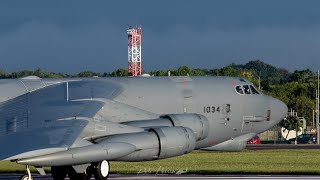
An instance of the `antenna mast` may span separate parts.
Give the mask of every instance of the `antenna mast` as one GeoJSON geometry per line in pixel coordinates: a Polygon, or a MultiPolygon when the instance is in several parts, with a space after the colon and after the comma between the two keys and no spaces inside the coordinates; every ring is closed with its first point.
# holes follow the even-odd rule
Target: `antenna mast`
{"type": "Polygon", "coordinates": [[[320,91],[319,93],[320,86],[319,75],[319,71],[318,69],[317,80],[317,84],[318,84],[316,96],[316,122],[317,128],[316,126],[317,130],[317,143],[320,144],[319,138],[320,140],[319,127],[319,107],[320,109],[319,104],[319,97],[320,91]]]}
{"type": "Polygon", "coordinates": [[[128,37],[128,76],[133,77],[140,75],[141,75],[142,71],[141,56],[141,46],[142,30],[142,26],[134,28],[130,27],[127,31],[128,37]]]}

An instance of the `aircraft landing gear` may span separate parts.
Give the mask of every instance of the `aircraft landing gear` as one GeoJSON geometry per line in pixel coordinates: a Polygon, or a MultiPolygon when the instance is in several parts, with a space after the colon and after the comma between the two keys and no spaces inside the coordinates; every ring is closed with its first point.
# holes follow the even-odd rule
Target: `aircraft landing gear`
{"type": "Polygon", "coordinates": [[[95,179],[96,180],[107,180],[110,170],[109,162],[105,160],[94,164],[92,164],[93,168],[93,172],[95,179]]]}
{"type": "MultiPolygon", "coordinates": [[[[71,180],[90,180],[93,174],[95,179],[96,180],[107,180],[110,170],[109,162],[105,160],[104,161],[93,163],[86,169],[85,173],[77,173],[72,166],[59,166],[51,167],[51,171],[53,179],[56,180],[64,180],[68,174],[68,176],[70,179],[71,180]]],[[[28,179],[20,179],[23,180],[30,180],[28,179]]]]}
{"type": "Polygon", "coordinates": [[[33,180],[33,178],[32,178],[30,170],[28,164],[26,167],[27,174],[24,175],[20,177],[20,180],[33,180]]]}
{"type": "Polygon", "coordinates": [[[51,166],[51,171],[53,179],[56,180],[64,180],[67,174],[68,173],[67,168],[66,166],[53,166],[52,168],[51,166]]]}
{"type": "Polygon", "coordinates": [[[85,173],[77,173],[72,166],[55,166],[51,167],[52,178],[55,180],[64,180],[68,174],[69,179],[72,180],[90,180],[92,176],[92,171],[91,171],[88,169],[92,166],[89,166],[85,173]]]}
{"type": "Polygon", "coordinates": [[[74,170],[72,166],[69,166],[68,169],[68,176],[70,179],[71,180],[90,180],[92,175],[93,174],[87,173],[78,173],[74,170]]]}

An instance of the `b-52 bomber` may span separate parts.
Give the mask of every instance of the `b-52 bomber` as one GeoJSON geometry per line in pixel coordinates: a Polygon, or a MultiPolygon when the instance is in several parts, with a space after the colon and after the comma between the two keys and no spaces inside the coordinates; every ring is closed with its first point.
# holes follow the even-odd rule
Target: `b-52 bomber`
{"type": "Polygon", "coordinates": [[[45,174],[43,167],[50,166],[53,179],[62,180],[67,176],[72,180],[89,179],[93,176],[97,180],[107,180],[110,170],[109,161],[149,161],[173,157],[189,153],[196,149],[230,151],[237,151],[244,148],[247,140],[259,133],[267,130],[275,125],[284,118],[287,112],[287,107],[283,102],[263,94],[247,79],[227,77],[154,77],[120,78],[59,79],[43,79],[33,76],[23,78],[0,80],[0,159],[15,162],[26,166],[26,174],[22,176],[20,180],[32,180],[29,166],[35,166],[41,175],[45,174]]]}

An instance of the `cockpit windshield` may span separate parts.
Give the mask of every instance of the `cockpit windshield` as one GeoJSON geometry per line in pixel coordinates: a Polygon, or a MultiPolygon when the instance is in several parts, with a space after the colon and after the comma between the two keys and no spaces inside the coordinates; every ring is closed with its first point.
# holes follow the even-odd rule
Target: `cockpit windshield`
{"type": "Polygon", "coordinates": [[[254,86],[250,85],[251,90],[252,94],[260,94],[256,88],[254,86]]]}
{"type": "Polygon", "coordinates": [[[242,95],[247,94],[258,94],[259,96],[260,92],[252,85],[246,85],[240,86],[242,85],[237,85],[235,88],[235,89],[237,93],[242,95]]]}
{"type": "Polygon", "coordinates": [[[236,88],[235,88],[237,93],[242,94],[244,94],[242,87],[243,86],[236,86],[236,88]]]}
{"type": "Polygon", "coordinates": [[[251,94],[251,92],[249,86],[250,85],[244,85],[243,87],[245,94],[251,94]]]}

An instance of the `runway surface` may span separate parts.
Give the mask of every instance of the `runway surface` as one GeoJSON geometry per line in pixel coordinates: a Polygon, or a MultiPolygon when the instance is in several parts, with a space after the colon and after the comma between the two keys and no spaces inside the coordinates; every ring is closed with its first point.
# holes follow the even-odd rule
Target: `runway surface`
{"type": "Polygon", "coordinates": [[[246,147],[246,149],[253,150],[267,150],[284,149],[313,149],[317,150],[318,148],[320,151],[320,145],[316,144],[296,144],[298,145],[290,144],[248,144],[246,147]]]}
{"type": "MultiPolygon", "coordinates": [[[[270,175],[161,175],[155,175],[151,174],[145,175],[125,175],[111,174],[108,179],[113,180],[137,180],[141,179],[146,180],[162,180],[166,179],[171,180],[176,179],[201,180],[214,180],[218,179],[241,180],[245,179],[254,180],[261,180],[265,179],[270,180],[287,180],[291,179],[298,180],[319,180],[320,176],[300,176],[296,175],[292,176],[285,175],[281,176],[277,175],[276,176],[270,175]]],[[[0,180],[17,180],[23,174],[0,174],[0,180]]],[[[51,175],[43,176],[36,175],[32,177],[35,180],[52,180],[51,175]]],[[[68,178],[65,179],[68,180],[68,178]]]]}
{"type": "MultiPolygon", "coordinates": [[[[136,174],[129,175],[111,174],[108,179],[113,180],[140,180],[138,179],[147,180],[162,180],[167,179],[169,180],[178,179],[197,180],[195,179],[204,180],[216,179],[242,180],[246,179],[253,180],[261,180],[265,179],[270,180],[287,180],[291,179],[298,180],[311,180],[315,179],[320,180],[320,176],[304,175],[189,175],[185,174],[179,175],[152,174],[148,174],[144,175],[145,174],[134,175],[136,174]]],[[[292,145],[294,144],[259,144],[255,145],[250,143],[245,149],[254,150],[264,150],[287,149],[320,149],[320,145],[310,144],[292,145]]],[[[24,174],[0,174],[0,180],[17,180],[24,174]]],[[[37,175],[33,175],[33,180],[53,180],[50,175],[43,176],[37,175]]],[[[70,180],[67,177],[66,180],[70,180]]],[[[91,179],[94,180],[94,178],[91,179]]]]}

